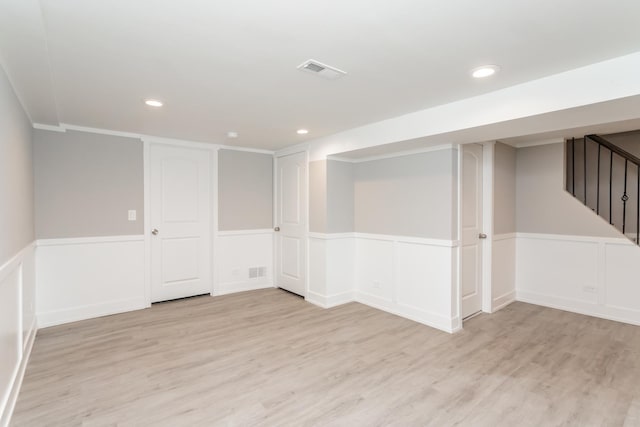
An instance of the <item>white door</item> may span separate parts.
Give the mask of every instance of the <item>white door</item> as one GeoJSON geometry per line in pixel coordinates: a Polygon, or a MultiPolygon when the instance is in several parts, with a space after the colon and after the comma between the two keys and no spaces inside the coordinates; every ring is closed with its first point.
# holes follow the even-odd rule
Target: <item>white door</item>
{"type": "Polygon", "coordinates": [[[151,249],[151,301],[156,302],[202,294],[211,292],[210,250],[211,246],[210,220],[211,216],[210,197],[210,153],[204,150],[158,145],[150,145],[150,207],[151,249]]]}
{"type": "Polygon", "coordinates": [[[478,144],[462,145],[462,224],[461,257],[462,271],[461,275],[462,301],[462,317],[465,318],[482,310],[482,242],[481,238],[482,230],[482,197],[483,147],[478,144]]]}
{"type": "Polygon", "coordinates": [[[277,158],[276,169],[277,173],[275,237],[276,241],[276,286],[302,296],[306,296],[306,228],[307,208],[306,153],[297,153],[277,158]]]}

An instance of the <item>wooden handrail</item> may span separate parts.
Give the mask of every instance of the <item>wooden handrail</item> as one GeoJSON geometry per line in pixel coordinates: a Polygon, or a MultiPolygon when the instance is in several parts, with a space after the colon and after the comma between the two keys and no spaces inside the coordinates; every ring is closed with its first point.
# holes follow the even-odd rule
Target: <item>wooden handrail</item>
{"type": "Polygon", "coordinates": [[[585,137],[603,146],[622,157],[640,167],[640,158],[615,145],[601,137],[597,135],[591,134],[593,135],[586,135],[585,137]]]}

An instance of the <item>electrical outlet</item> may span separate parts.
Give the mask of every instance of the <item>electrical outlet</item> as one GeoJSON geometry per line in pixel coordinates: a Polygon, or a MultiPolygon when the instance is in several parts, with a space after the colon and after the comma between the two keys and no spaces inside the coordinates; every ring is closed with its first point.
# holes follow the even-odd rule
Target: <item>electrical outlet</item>
{"type": "Polygon", "coordinates": [[[137,215],[137,214],[136,210],[128,210],[128,221],[136,221],[137,215]]]}
{"type": "Polygon", "coordinates": [[[595,293],[597,292],[597,288],[594,286],[584,286],[583,288],[583,292],[588,293],[595,293]]]}
{"type": "Polygon", "coordinates": [[[373,283],[373,288],[379,289],[381,288],[381,284],[380,281],[374,280],[373,283]]]}

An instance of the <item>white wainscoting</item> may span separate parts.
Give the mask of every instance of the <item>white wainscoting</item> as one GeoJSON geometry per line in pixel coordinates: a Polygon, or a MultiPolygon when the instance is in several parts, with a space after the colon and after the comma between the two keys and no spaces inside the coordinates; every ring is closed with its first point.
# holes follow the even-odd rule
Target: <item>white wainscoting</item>
{"type": "Polygon", "coordinates": [[[10,260],[0,267],[0,426],[8,425],[19,392],[23,377],[37,330],[35,312],[35,242],[28,245],[10,260]]]}
{"type": "Polygon", "coordinates": [[[503,308],[515,300],[516,296],[516,233],[511,233],[507,234],[493,235],[492,252],[492,296],[491,313],[503,308]]]}
{"type": "Polygon", "coordinates": [[[593,316],[640,325],[640,289],[638,278],[640,274],[640,248],[624,238],[608,238],[577,236],[522,233],[517,233],[516,254],[516,299],[521,301],[593,316]]]}
{"type": "Polygon", "coordinates": [[[412,238],[399,236],[390,236],[356,233],[356,300],[369,305],[447,332],[454,332],[462,326],[456,308],[458,304],[454,301],[457,263],[457,242],[448,240],[412,238]]]}
{"type": "Polygon", "coordinates": [[[214,251],[215,263],[214,272],[216,276],[213,295],[221,295],[235,292],[274,287],[273,270],[273,229],[259,229],[257,230],[221,231],[217,232],[216,247],[214,251]],[[250,277],[249,269],[265,267],[265,275],[257,277],[250,277]]]}
{"type": "Polygon", "coordinates": [[[305,300],[324,308],[329,308],[355,300],[355,276],[356,272],[355,259],[355,240],[354,233],[339,233],[331,234],[309,233],[308,245],[309,279],[307,294],[305,300]]]}
{"type": "Polygon", "coordinates": [[[309,280],[308,301],[326,308],[352,301],[356,301],[448,332],[453,332],[461,327],[459,316],[456,311],[457,301],[453,301],[455,294],[457,241],[359,233],[324,234],[320,233],[309,233],[309,280]]]}
{"type": "Polygon", "coordinates": [[[145,285],[145,252],[144,235],[134,236],[119,236],[39,240],[36,258],[37,290],[36,307],[39,328],[149,307],[145,285]]]}

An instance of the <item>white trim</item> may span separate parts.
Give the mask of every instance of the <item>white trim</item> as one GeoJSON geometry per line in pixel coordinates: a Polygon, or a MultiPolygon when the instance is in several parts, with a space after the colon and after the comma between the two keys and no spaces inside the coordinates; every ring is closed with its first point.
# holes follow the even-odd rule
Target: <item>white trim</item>
{"type": "Polygon", "coordinates": [[[355,296],[355,291],[350,291],[344,292],[337,294],[325,296],[308,290],[308,294],[305,298],[306,301],[310,303],[326,309],[334,307],[351,302],[356,301],[355,296]]]}
{"type": "MultiPolygon", "coordinates": [[[[483,233],[493,237],[494,221],[494,170],[495,148],[495,141],[482,143],[483,149],[482,213],[483,233]]],[[[493,298],[492,294],[493,272],[492,254],[493,248],[493,238],[482,240],[482,310],[488,313],[492,313],[493,309],[493,298]]]]}
{"type": "Polygon", "coordinates": [[[257,153],[273,155],[275,154],[275,151],[266,149],[262,149],[246,147],[235,146],[225,145],[221,145],[219,144],[218,146],[220,150],[221,149],[239,151],[257,153]]]}
{"type": "Polygon", "coordinates": [[[636,246],[630,241],[624,237],[617,238],[613,237],[586,236],[574,235],[552,234],[518,232],[515,233],[517,238],[535,239],[542,240],[556,240],[578,242],[588,242],[593,243],[600,242],[610,244],[627,245],[636,246]]]}
{"type": "Polygon", "coordinates": [[[18,368],[16,372],[4,407],[4,411],[0,414],[0,426],[8,426],[14,411],[27,367],[31,354],[38,328],[35,316],[23,347],[22,356],[18,368]]]}
{"type": "Polygon", "coordinates": [[[55,132],[65,133],[67,129],[61,126],[52,125],[37,123],[33,123],[32,125],[34,129],[41,130],[43,130],[55,132]]]}
{"type": "Polygon", "coordinates": [[[439,314],[419,309],[406,305],[396,303],[362,291],[356,291],[355,296],[355,301],[369,306],[420,323],[450,333],[452,333],[459,329],[457,326],[459,322],[458,318],[448,318],[439,314]]]}
{"type": "Polygon", "coordinates": [[[633,324],[640,325],[640,307],[637,303],[637,293],[632,286],[635,281],[636,269],[633,264],[638,258],[638,248],[626,238],[524,233],[517,233],[516,246],[516,300],[601,318],[633,324]],[[614,258],[609,258],[608,248],[615,248],[627,257],[624,265],[614,258]],[[563,267],[559,270],[549,270],[553,266],[557,266],[560,261],[563,267]],[[572,256],[572,248],[582,251],[578,255],[572,256]],[[558,261],[557,256],[566,256],[566,260],[558,261]],[[546,254],[548,249],[555,257],[546,254]],[[584,263],[583,258],[588,259],[588,264],[584,263]],[[609,291],[613,298],[609,299],[609,291]]]}
{"type": "MultiPolygon", "coordinates": [[[[278,186],[279,182],[278,171],[278,160],[282,157],[303,153],[305,158],[304,162],[305,166],[305,195],[303,203],[306,205],[305,225],[302,237],[305,250],[305,265],[304,269],[305,277],[305,298],[309,291],[309,282],[310,266],[308,238],[309,232],[309,202],[310,198],[309,183],[309,154],[308,149],[293,149],[298,145],[291,147],[292,150],[286,149],[279,151],[274,154],[273,185],[274,185],[273,200],[273,207],[274,211],[273,215],[274,227],[279,226],[277,223],[278,218],[277,216],[278,212],[277,208],[278,200],[278,186]]],[[[278,282],[278,258],[279,254],[278,249],[278,240],[274,233],[273,244],[273,258],[274,262],[273,271],[273,279],[274,287],[279,287],[278,282]]]]}
{"type": "MultiPolygon", "coordinates": [[[[452,296],[452,307],[454,307],[454,312],[451,314],[457,316],[460,320],[462,317],[462,245],[458,244],[452,255],[455,256],[456,266],[452,265],[452,270],[456,273],[455,278],[452,282],[452,292],[456,292],[452,296]]],[[[456,236],[461,244],[463,234],[462,211],[463,207],[462,198],[462,184],[463,152],[462,144],[457,144],[457,157],[456,161],[457,171],[455,187],[456,193],[456,213],[457,217],[456,226],[456,236]]],[[[463,329],[462,321],[457,327],[457,330],[463,329]]]]}
{"type": "Polygon", "coordinates": [[[309,232],[307,237],[316,239],[329,240],[354,238],[370,240],[388,241],[392,242],[418,244],[431,246],[452,247],[459,247],[459,240],[454,240],[427,238],[397,235],[389,235],[370,233],[351,232],[343,233],[329,233],[309,232]]]}
{"type": "MultiPolygon", "coordinates": [[[[272,160],[272,198],[273,196],[272,205],[272,229],[274,230],[274,234],[272,238],[272,274],[274,287],[277,287],[277,269],[276,271],[277,263],[277,236],[275,235],[275,231],[277,216],[277,158],[275,154],[272,160]]],[[[307,241],[307,257],[306,261],[307,265],[307,276],[309,273],[309,259],[308,255],[309,251],[307,241]]]]}
{"type": "Polygon", "coordinates": [[[25,325],[25,314],[30,314],[36,303],[35,298],[35,257],[37,241],[33,241],[24,246],[21,250],[0,266],[0,287],[11,292],[15,292],[15,301],[7,300],[4,304],[9,304],[15,308],[15,322],[10,331],[12,337],[7,344],[17,349],[16,359],[11,361],[10,365],[5,366],[8,374],[6,383],[0,384],[0,425],[8,426],[21,386],[23,378],[37,330],[36,318],[34,313],[29,325],[25,325]],[[25,286],[33,287],[32,300],[25,300],[25,286]],[[28,313],[24,311],[25,306],[30,306],[28,313]],[[28,268],[28,282],[24,279],[28,268]],[[29,326],[25,338],[25,326],[29,326]],[[15,282],[11,279],[15,276],[15,282]]]}
{"type": "Polygon", "coordinates": [[[234,282],[226,283],[217,287],[214,292],[212,292],[211,296],[218,296],[241,292],[263,289],[274,288],[273,282],[268,282],[256,283],[249,281],[243,281],[241,282],[234,282]]]}
{"type": "MultiPolygon", "coordinates": [[[[304,150],[305,164],[305,182],[304,184],[305,188],[304,195],[305,215],[305,223],[303,239],[303,246],[305,249],[305,293],[304,298],[308,294],[310,283],[310,270],[309,247],[309,240],[308,235],[310,231],[310,215],[309,203],[310,199],[310,189],[309,185],[310,181],[310,171],[309,173],[310,154],[308,148],[304,150]]],[[[274,284],[276,281],[276,273],[274,269],[274,284]]],[[[274,252],[274,260],[276,255],[274,252]]],[[[274,242],[277,240],[274,237],[274,242]]]]}
{"type": "Polygon", "coordinates": [[[493,299],[492,314],[499,310],[507,306],[516,300],[516,291],[514,290],[493,299]]]}
{"type": "Polygon", "coordinates": [[[130,235],[108,236],[85,237],[69,238],[64,238],[42,239],[37,240],[37,246],[50,246],[71,245],[84,244],[105,243],[116,242],[139,241],[144,241],[146,236],[142,235],[130,235]]]}
{"type": "Polygon", "coordinates": [[[75,307],[68,309],[59,310],[44,312],[37,313],[38,324],[40,328],[48,327],[77,321],[89,319],[132,311],[147,308],[148,306],[144,298],[132,298],[115,301],[110,301],[106,303],[93,304],[75,307]]]}
{"type": "Polygon", "coordinates": [[[508,142],[500,141],[515,148],[523,148],[554,144],[562,143],[566,140],[563,138],[554,138],[550,139],[536,141],[530,141],[526,142],[514,143],[513,144],[508,142]]]}
{"type": "Polygon", "coordinates": [[[151,143],[148,141],[142,141],[143,145],[143,190],[144,216],[143,220],[144,228],[143,232],[144,238],[144,295],[146,307],[151,307],[152,268],[151,251],[151,247],[152,243],[151,238],[151,207],[150,189],[151,185],[150,176],[150,167],[151,143]]]}
{"type": "Polygon", "coordinates": [[[143,142],[148,142],[154,144],[166,145],[175,147],[190,148],[198,149],[203,150],[218,150],[220,145],[213,143],[201,142],[159,137],[155,136],[141,135],[140,137],[143,142]]]}
{"type": "Polygon", "coordinates": [[[65,123],[60,123],[58,126],[39,123],[32,123],[34,129],[44,130],[65,133],[67,130],[97,134],[138,139],[147,142],[177,146],[203,148],[214,150],[222,149],[265,154],[274,155],[276,151],[265,149],[228,145],[212,142],[196,141],[168,138],[138,133],[82,126],[65,123]]]}
{"type": "Polygon", "coordinates": [[[213,296],[218,288],[219,284],[219,278],[218,273],[219,269],[218,256],[217,256],[219,248],[218,241],[219,226],[218,207],[218,172],[219,164],[218,149],[210,152],[210,196],[209,206],[210,212],[210,276],[211,280],[210,295],[213,296]]]}
{"type": "Polygon", "coordinates": [[[514,239],[517,237],[517,233],[513,232],[511,233],[506,233],[493,235],[493,237],[492,239],[494,242],[499,241],[505,240],[514,239]]]}
{"type": "Polygon", "coordinates": [[[355,233],[351,232],[341,233],[326,233],[312,232],[308,232],[308,237],[315,239],[328,240],[343,239],[354,238],[356,237],[355,233]]]}
{"type": "Polygon", "coordinates": [[[340,153],[333,155],[328,155],[326,160],[333,160],[351,163],[360,163],[372,161],[406,156],[431,152],[452,149],[456,147],[452,144],[444,144],[435,146],[409,150],[405,150],[384,154],[358,158],[341,157],[340,155],[345,153],[340,153]]]}
{"type": "Polygon", "coordinates": [[[267,228],[265,229],[257,229],[235,230],[227,230],[217,231],[217,236],[220,237],[231,236],[248,235],[265,234],[269,234],[274,233],[274,229],[267,228]]]}
{"type": "Polygon", "coordinates": [[[15,255],[0,266],[0,282],[4,280],[8,275],[11,272],[21,263],[24,258],[26,253],[33,248],[36,247],[37,241],[34,240],[28,244],[23,248],[15,255]]]}
{"type": "Polygon", "coordinates": [[[301,142],[275,151],[274,154],[275,157],[283,157],[288,155],[295,154],[301,152],[307,152],[307,164],[309,160],[309,152],[310,142],[301,142]]]}
{"type": "Polygon", "coordinates": [[[601,306],[587,302],[540,294],[533,292],[516,290],[516,300],[522,302],[538,305],[571,312],[594,317],[636,325],[640,326],[640,311],[613,307],[601,306]]]}
{"type": "Polygon", "coordinates": [[[354,233],[354,237],[362,239],[373,240],[379,240],[403,243],[410,243],[433,246],[451,247],[455,247],[459,246],[459,240],[454,240],[440,239],[403,236],[377,234],[363,233],[354,233]]]}
{"type": "Polygon", "coordinates": [[[607,279],[607,246],[616,246],[616,244],[598,243],[597,246],[597,272],[596,270],[597,282],[596,299],[598,304],[602,306],[607,306],[607,301],[606,295],[608,282],[607,279]]]}
{"type": "Polygon", "coordinates": [[[119,131],[97,128],[81,126],[65,123],[60,123],[60,127],[66,131],[67,130],[107,135],[114,136],[130,138],[141,139],[143,135],[136,133],[119,131]]]}

